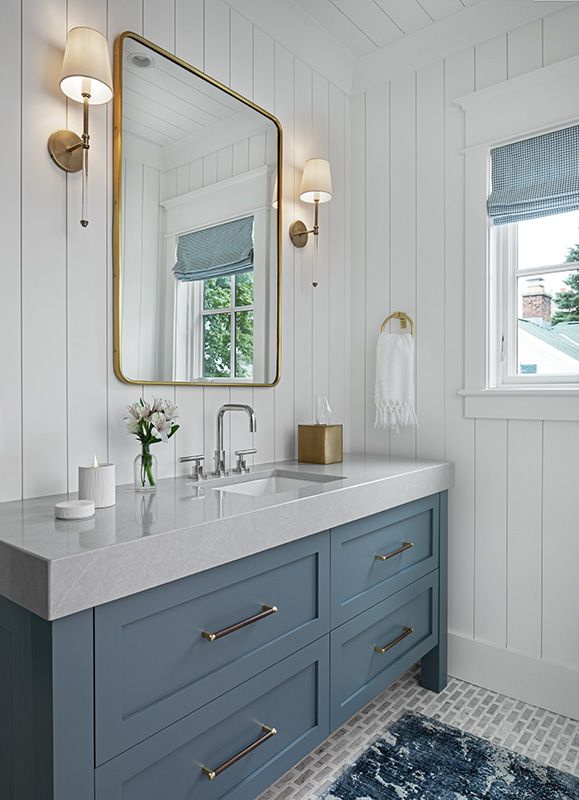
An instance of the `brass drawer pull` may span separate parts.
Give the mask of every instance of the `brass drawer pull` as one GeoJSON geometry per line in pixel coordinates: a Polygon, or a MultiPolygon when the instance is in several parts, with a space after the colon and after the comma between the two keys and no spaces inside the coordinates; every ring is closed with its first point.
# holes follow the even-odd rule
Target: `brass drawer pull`
{"type": "Polygon", "coordinates": [[[401,546],[395,550],[385,555],[380,555],[382,554],[375,555],[375,560],[382,561],[386,561],[393,557],[406,551],[410,549],[414,546],[414,542],[404,542],[401,546]]]}
{"type": "Polygon", "coordinates": [[[202,631],[202,637],[208,641],[212,642],[241,629],[258,621],[266,618],[278,612],[278,608],[275,606],[262,605],[262,610],[260,613],[213,633],[206,631],[202,631]]]}
{"type": "Polygon", "coordinates": [[[221,764],[220,766],[213,770],[204,766],[202,768],[203,774],[211,781],[230,767],[249,754],[261,745],[277,734],[276,728],[262,725],[262,731],[264,735],[238,753],[221,764]]]}
{"type": "Polygon", "coordinates": [[[376,645],[374,648],[375,652],[380,654],[384,654],[390,650],[411,634],[413,633],[414,629],[411,627],[404,626],[403,631],[400,635],[386,645],[382,647],[376,645]]]}

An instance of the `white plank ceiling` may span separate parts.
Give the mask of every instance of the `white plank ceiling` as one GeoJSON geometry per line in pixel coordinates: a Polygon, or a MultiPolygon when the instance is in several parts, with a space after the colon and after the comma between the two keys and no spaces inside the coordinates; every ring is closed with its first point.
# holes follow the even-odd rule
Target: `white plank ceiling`
{"type": "Polygon", "coordinates": [[[401,38],[453,14],[457,13],[480,0],[294,0],[338,40],[349,48],[357,56],[364,56],[401,38]]]}

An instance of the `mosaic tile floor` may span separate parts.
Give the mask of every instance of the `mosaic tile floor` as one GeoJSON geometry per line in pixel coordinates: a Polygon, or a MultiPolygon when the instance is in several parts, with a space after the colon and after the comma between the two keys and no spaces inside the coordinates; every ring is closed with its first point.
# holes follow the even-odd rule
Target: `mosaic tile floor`
{"type": "Polygon", "coordinates": [[[418,681],[419,670],[416,666],[405,674],[306,757],[260,796],[257,800],[315,800],[334,781],[344,767],[354,762],[370,743],[381,735],[385,727],[398,718],[406,711],[412,710],[437,719],[531,758],[538,762],[579,776],[579,723],[570,719],[453,678],[444,692],[438,695],[421,688],[418,681]]]}

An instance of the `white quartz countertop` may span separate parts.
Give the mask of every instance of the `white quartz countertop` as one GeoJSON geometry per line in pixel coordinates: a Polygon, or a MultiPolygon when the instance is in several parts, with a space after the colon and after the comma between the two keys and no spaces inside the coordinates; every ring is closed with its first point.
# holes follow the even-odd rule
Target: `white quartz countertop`
{"type": "Polygon", "coordinates": [[[77,521],[54,520],[54,503],[67,498],[61,495],[0,504],[0,594],[46,619],[53,620],[238,559],[450,488],[453,481],[453,466],[449,463],[368,457],[346,456],[343,463],[327,465],[300,464],[294,461],[256,466],[245,480],[263,472],[265,477],[273,470],[282,470],[284,474],[332,476],[340,479],[262,497],[223,491],[230,478],[197,484],[187,477],[159,480],[156,493],[136,493],[130,485],[117,487],[116,506],[99,510],[93,519],[77,521]]]}

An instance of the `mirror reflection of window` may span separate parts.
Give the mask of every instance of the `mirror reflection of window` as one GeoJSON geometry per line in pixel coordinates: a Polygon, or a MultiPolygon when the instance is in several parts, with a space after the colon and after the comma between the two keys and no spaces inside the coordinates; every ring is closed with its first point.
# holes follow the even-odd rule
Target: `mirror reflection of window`
{"type": "Polygon", "coordinates": [[[270,385],[277,379],[279,353],[278,208],[272,205],[272,197],[279,180],[278,163],[281,141],[280,128],[275,118],[232,95],[195,70],[186,69],[131,33],[123,40],[120,184],[121,188],[120,293],[120,377],[137,382],[231,383],[270,385]]]}

